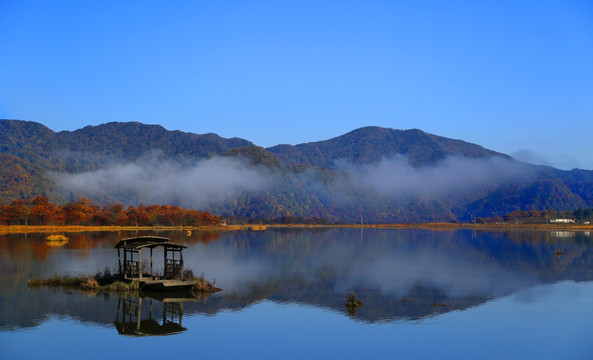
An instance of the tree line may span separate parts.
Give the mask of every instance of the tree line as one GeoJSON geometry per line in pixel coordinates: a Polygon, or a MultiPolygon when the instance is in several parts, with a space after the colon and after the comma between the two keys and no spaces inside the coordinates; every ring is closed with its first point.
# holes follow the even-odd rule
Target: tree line
{"type": "Polygon", "coordinates": [[[557,211],[553,209],[545,210],[517,210],[502,216],[496,216],[487,218],[475,217],[475,223],[498,223],[509,222],[532,223],[547,223],[551,220],[560,218],[571,219],[578,221],[593,221],[593,208],[581,208],[574,210],[569,210],[557,211]]]}
{"type": "Polygon", "coordinates": [[[54,205],[45,195],[26,200],[15,200],[8,204],[0,203],[0,224],[5,225],[75,225],[98,226],[188,226],[217,225],[222,223],[221,218],[208,212],[186,209],[177,206],[163,205],[143,205],[126,207],[119,202],[101,207],[92,203],[88,198],[81,198],[74,202],[58,205],[54,205]]]}

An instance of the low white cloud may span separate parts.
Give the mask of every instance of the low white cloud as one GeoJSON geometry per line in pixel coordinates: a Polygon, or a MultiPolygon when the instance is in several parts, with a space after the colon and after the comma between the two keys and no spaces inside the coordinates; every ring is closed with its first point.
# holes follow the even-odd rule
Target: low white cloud
{"type": "Polygon", "coordinates": [[[373,190],[380,193],[400,197],[410,197],[421,196],[427,198],[437,198],[477,188],[490,187],[511,180],[528,175],[530,171],[525,165],[510,159],[495,157],[474,159],[459,157],[450,157],[435,165],[420,167],[413,167],[406,157],[399,155],[391,159],[384,159],[377,163],[357,166],[342,162],[337,165],[348,173],[350,183],[356,187],[373,190]]]}
{"type": "Polygon", "coordinates": [[[160,158],[159,156],[153,155],[134,162],[115,164],[105,168],[94,171],[74,174],[62,173],[54,173],[53,177],[58,185],[69,191],[91,197],[97,197],[107,194],[112,196],[116,194],[132,196],[142,202],[153,204],[177,203],[186,206],[203,206],[214,202],[227,200],[242,193],[263,190],[269,185],[269,180],[266,175],[266,170],[262,168],[257,168],[236,160],[220,157],[202,160],[191,164],[182,164],[160,158]]]}
{"type": "MultiPolygon", "coordinates": [[[[113,164],[95,171],[74,174],[64,173],[54,173],[53,178],[60,187],[76,196],[88,197],[100,201],[116,199],[127,204],[172,204],[190,208],[206,209],[212,205],[233,206],[233,200],[247,193],[257,196],[265,192],[287,192],[298,196],[311,197],[310,201],[318,201],[332,211],[338,206],[367,201],[370,207],[377,200],[376,195],[389,197],[393,200],[413,200],[420,197],[426,200],[441,199],[477,190],[491,191],[505,182],[521,178],[530,174],[530,167],[515,160],[499,157],[472,159],[457,157],[450,157],[435,165],[416,167],[410,165],[407,158],[401,155],[371,164],[356,165],[345,161],[339,162],[333,172],[327,173],[312,169],[299,173],[282,173],[234,159],[223,157],[216,157],[195,162],[179,163],[154,154],[133,162],[113,164]]],[[[304,201],[309,201],[305,198],[298,199],[304,201]]]]}

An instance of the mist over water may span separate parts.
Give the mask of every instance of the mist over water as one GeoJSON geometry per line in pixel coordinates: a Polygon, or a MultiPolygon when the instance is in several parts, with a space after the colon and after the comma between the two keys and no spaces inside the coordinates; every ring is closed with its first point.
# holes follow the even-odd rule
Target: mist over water
{"type": "MultiPolygon", "coordinates": [[[[450,233],[439,234],[443,242],[438,247],[431,243],[427,233],[416,231],[411,233],[420,235],[419,239],[409,242],[404,238],[389,238],[386,231],[366,229],[359,241],[357,232],[336,230],[315,234],[315,244],[310,247],[303,245],[307,240],[303,234],[295,233],[281,236],[294,243],[289,247],[275,249],[274,256],[268,253],[252,255],[258,251],[253,248],[250,252],[228,251],[228,244],[219,243],[206,246],[197,246],[187,251],[188,258],[193,258],[200,267],[217,276],[218,283],[226,285],[224,290],[237,296],[245,296],[253,286],[262,287],[262,283],[275,284],[281,276],[285,280],[305,279],[312,288],[321,283],[325,291],[344,295],[353,289],[371,291],[392,298],[407,297],[417,285],[432,289],[443,296],[458,298],[470,297],[477,294],[483,297],[493,297],[506,295],[520,288],[531,286],[539,281],[536,274],[512,268],[495,260],[484,262],[479,258],[465,257],[460,249],[475,246],[469,243],[467,232],[459,233],[454,243],[450,233]],[[291,255],[300,259],[292,263],[281,263],[291,255]],[[337,237],[341,240],[336,245],[330,242],[337,237]],[[334,277],[327,282],[329,276],[334,277]]],[[[258,237],[257,245],[273,243],[272,235],[264,234],[258,237]]],[[[491,246],[491,251],[500,251],[495,246],[491,246]]],[[[247,236],[240,241],[250,241],[247,236]]]]}

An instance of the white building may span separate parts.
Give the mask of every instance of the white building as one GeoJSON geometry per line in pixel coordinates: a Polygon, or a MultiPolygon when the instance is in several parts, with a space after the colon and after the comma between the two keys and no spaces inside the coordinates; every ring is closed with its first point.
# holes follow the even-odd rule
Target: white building
{"type": "Polygon", "coordinates": [[[559,219],[553,219],[549,221],[552,223],[573,223],[576,221],[572,219],[561,218],[557,218],[559,219]]]}

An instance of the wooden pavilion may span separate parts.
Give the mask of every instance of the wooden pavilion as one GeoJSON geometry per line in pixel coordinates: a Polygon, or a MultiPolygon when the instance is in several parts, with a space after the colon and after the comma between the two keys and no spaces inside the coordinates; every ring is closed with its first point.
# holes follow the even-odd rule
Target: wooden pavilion
{"type": "Polygon", "coordinates": [[[141,236],[123,239],[114,246],[118,251],[119,274],[125,281],[139,281],[141,288],[149,288],[155,290],[173,290],[188,289],[194,284],[190,281],[185,281],[183,272],[184,268],[183,255],[183,249],[188,248],[184,245],[171,242],[169,238],[153,236],[141,236]],[[153,250],[158,247],[164,248],[164,272],[163,276],[156,276],[153,271],[153,250]],[[150,250],[150,269],[144,269],[142,263],[143,250],[150,250]],[[122,251],[123,253],[123,263],[122,260],[122,251]]]}

